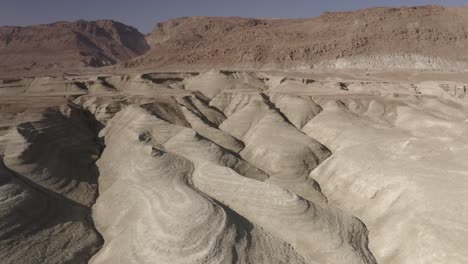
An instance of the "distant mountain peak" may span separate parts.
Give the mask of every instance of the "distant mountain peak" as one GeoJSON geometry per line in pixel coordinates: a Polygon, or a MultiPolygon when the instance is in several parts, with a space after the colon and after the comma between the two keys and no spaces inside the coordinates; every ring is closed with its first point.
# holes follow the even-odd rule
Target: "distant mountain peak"
{"type": "Polygon", "coordinates": [[[31,70],[31,67],[46,70],[50,68],[76,69],[86,67],[101,67],[129,60],[145,53],[149,48],[143,34],[133,27],[111,20],[86,21],[81,19],[73,22],[59,21],[53,23],[22,27],[0,27],[0,69],[14,71],[31,70]]]}

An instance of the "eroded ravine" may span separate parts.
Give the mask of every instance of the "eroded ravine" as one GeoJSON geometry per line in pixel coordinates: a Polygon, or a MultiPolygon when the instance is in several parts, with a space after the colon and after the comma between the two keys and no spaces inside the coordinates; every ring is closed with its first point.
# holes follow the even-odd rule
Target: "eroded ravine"
{"type": "Polygon", "coordinates": [[[30,108],[22,102],[14,107],[23,107],[28,115],[23,118],[16,116],[10,122],[19,124],[9,127],[0,137],[1,163],[0,168],[2,196],[0,221],[2,228],[0,236],[0,254],[4,263],[85,263],[96,253],[102,244],[102,238],[94,227],[91,218],[91,208],[97,195],[97,168],[94,164],[100,153],[100,148],[96,141],[97,135],[88,116],[82,110],[67,106],[66,102],[62,102],[54,108],[30,108]]]}
{"type": "MultiPolygon", "coordinates": [[[[208,107],[199,100],[196,107],[197,98],[171,99],[126,107],[112,118],[103,132],[107,147],[99,163],[101,170],[100,186],[101,194],[94,211],[97,225],[107,239],[103,249],[92,261],[96,263],[110,263],[116,259],[124,259],[131,262],[135,258],[145,262],[157,257],[175,263],[213,263],[222,258],[224,262],[234,262],[230,252],[236,252],[236,263],[253,263],[264,262],[268,255],[279,262],[283,262],[279,256],[272,256],[276,244],[281,245],[281,252],[293,251],[281,256],[296,256],[286,262],[291,263],[306,261],[307,263],[338,262],[342,259],[348,259],[349,263],[374,263],[374,258],[367,248],[367,231],[360,221],[323,203],[326,199],[320,192],[318,184],[308,177],[311,170],[330,154],[327,149],[297,130],[266,96],[258,96],[259,100],[253,100],[250,104],[258,104],[266,116],[260,116],[259,127],[282,129],[292,136],[284,142],[279,142],[280,138],[272,138],[263,145],[247,144],[244,137],[223,128],[226,121],[236,122],[232,116],[227,119],[218,115],[223,112],[214,106],[208,107]],[[161,196],[161,189],[167,192],[181,188],[187,180],[174,184],[180,169],[186,175],[190,171],[190,186],[183,187],[185,193],[202,191],[204,199],[190,198],[189,208],[195,208],[201,203],[216,204],[220,202],[249,221],[267,231],[271,241],[261,246],[262,251],[250,246],[239,249],[245,242],[224,240],[225,245],[215,249],[192,248],[190,252],[184,244],[190,238],[183,234],[189,233],[198,240],[204,239],[207,246],[221,236],[232,237],[228,232],[234,232],[236,237],[242,237],[244,227],[238,226],[233,230],[224,226],[219,233],[212,234],[200,227],[188,224],[195,217],[204,223],[203,218],[215,213],[206,212],[195,216],[185,209],[180,210],[164,196],[175,197],[173,193],[161,196]],[[151,255],[131,251],[149,238],[137,236],[135,228],[148,226],[151,221],[163,227],[145,228],[152,240],[159,236],[170,236],[177,241],[171,249],[164,249],[163,241],[154,245],[151,255]],[[241,184],[233,185],[213,176],[214,185],[207,189],[202,175],[219,168],[228,169],[219,174],[233,175],[237,173],[241,184]],[[151,199],[158,207],[135,209],[135,202],[122,200],[114,202],[117,193],[123,193],[134,198],[151,199]],[[287,157],[281,157],[287,148],[300,142],[306,146],[292,150],[303,165],[274,164],[287,157]],[[183,169],[183,165],[158,164],[157,160],[166,157],[183,157],[188,160],[191,168],[183,169]],[[212,190],[217,189],[223,193],[229,193],[229,188],[236,189],[243,185],[245,190],[239,200],[234,198],[227,199],[219,196],[212,190]],[[220,146],[216,142],[234,136],[242,148],[220,146]],[[293,189],[312,200],[306,200],[284,189],[275,187],[271,184],[293,189]],[[127,158],[118,154],[124,149],[131,153],[133,148],[141,150],[127,158]],[[108,217],[113,211],[120,212],[116,222],[110,223],[108,217]],[[272,156],[256,157],[255,152],[271,153],[280,157],[272,160],[272,156]],[[142,165],[149,178],[140,182],[142,165]],[[175,229],[164,230],[164,222],[172,222],[175,229]],[[267,149],[274,141],[284,149],[267,149]],[[146,168],[143,160],[151,159],[154,167],[146,168]],[[160,167],[171,167],[173,171],[158,172],[160,167]],[[164,104],[171,112],[149,110],[160,109],[164,104]],[[175,211],[167,215],[160,212],[170,208],[175,211]],[[134,210],[151,216],[134,216],[134,210]],[[181,225],[189,226],[187,231],[176,227],[181,225]],[[275,219],[279,222],[270,223],[265,219],[275,219]],[[128,192],[135,188],[139,195],[128,192]],[[164,187],[167,181],[174,185],[164,187]],[[253,185],[252,191],[247,191],[249,185],[253,185]],[[253,182],[244,182],[242,178],[249,179],[253,182]],[[341,241],[353,241],[350,245],[341,241]],[[258,169],[255,162],[263,166],[258,169]],[[213,114],[205,116],[208,110],[213,114]],[[317,236],[321,237],[320,242],[316,240],[317,236]],[[125,244],[117,241],[127,240],[125,244]],[[123,252],[116,256],[114,252],[123,252]],[[128,203],[134,204],[130,209],[128,203]]],[[[265,235],[259,235],[257,243],[262,242],[265,235]]],[[[252,129],[240,123],[239,129],[252,129]]],[[[253,130],[257,124],[249,123],[253,130]]]]}
{"type": "Polygon", "coordinates": [[[463,256],[443,257],[443,252],[457,252],[449,243],[463,243],[463,238],[438,236],[424,221],[433,212],[433,226],[449,220],[444,216],[444,207],[464,206],[456,203],[458,197],[464,197],[463,163],[464,149],[456,144],[463,143],[468,130],[463,122],[467,118],[460,93],[445,87],[434,88],[433,84],[411,84],[320,81],[245,73],[215,71],[200,75],[164,74],[100,77],[90,82],[84,77],[75,77],[67,87],[73,93],[42,97],[37,92],[46,89],[61,89],[65,78],[48,85],[45,80],[33,82],[20,91],[30,91],[23,107],[12,97],[3,99],[1,110],[0,148],[5,165],[2,174],[3,213],[0,219],[8,231],[0,240],[5,245],[12,243],[35,244],[30,252],[16,252],[14,246],[4,246],[2,253],[10,263],[34,263],[38,260],[49,263],[83,263],[92,256],[91,263],[375,263],[374,255],[380,263],[411,263],[416,257],[411,250],[421,254],[428,251],[417,246],[423,234],[430,234],[426,247],[438,253],[424,257],[428,261],[450,259],[454,263],[462,263],[463,256]],[[439,182],[434,172],[442,173],[441,156],[434,153],[434,143],[448,145],[441,153],[451,158],[450,180],[439,182]],[[31,214],[16,221],[12,215],[29,210],[31,214]],[[72,90],[75,81],[80,81],[87,89],[72,90]],[[440,202],[432,199],[431,192],[440,193],[440,202]],[[44,244],[51,237],[57,237],[56,243],[44,244]],[[445,242],[445,246],[437,246],[435,238],[445,242]],[[410,208],[421,215],[423,220],[418,220],[410,208]],[[411,121],[418,117],[422,126],[411,121]],[[435,188],[434,181],[445,188],[435,188]],[[103,238],[93,229],[92,222],[103,238]],[[92,220],[88,219],[92,205],[92,220]],[[64,100],[63,95],[74,102],[64,100]]]}

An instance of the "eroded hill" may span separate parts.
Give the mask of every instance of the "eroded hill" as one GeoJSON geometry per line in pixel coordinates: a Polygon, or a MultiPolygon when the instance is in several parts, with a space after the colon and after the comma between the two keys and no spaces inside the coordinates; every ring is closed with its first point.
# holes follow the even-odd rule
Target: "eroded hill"
{"type": "Polygon", "coordinates": [[[458,82],[417,82],[361,79],[296,77],[283,73],[210,71],[201,73],[165,73],[37,78],[4,80],[0,87],[0,207],[0,259],[6,263],[177,263],[466,263],[468,258],[464,245],[468,243],[467,214],[467,149],[468,137],[467,84],[458,82]]]}

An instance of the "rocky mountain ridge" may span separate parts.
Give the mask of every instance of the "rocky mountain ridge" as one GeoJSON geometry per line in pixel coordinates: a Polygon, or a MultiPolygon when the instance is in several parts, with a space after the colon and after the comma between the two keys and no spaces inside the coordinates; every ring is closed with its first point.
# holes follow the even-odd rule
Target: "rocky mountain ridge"
{"type": "Polygon", "coordinates": [[[73,69],[78,70],[85,67],[100,67],[126,61],[145,53],[149,48],[142,34],[134,28],[112,20],[104,20],[90,21],[81,20],[73,22],[66,22],[62,21],[49,24],[21,27],[6,26],[0,28],[0,70],[5,71],[11,71],[26,72],[32,70],[48,70],[52,71],[73,69]]]}
{"type": "Polygon", "coordinates": [[[217,68],[232,69],[331,70],[345,70],[350,69],[384,71],[393,70],[413,70],[464,71],[468,61],[468,30],[465,26],[468,22],[468,7],[448,8],[440,6],[418,6],[420,7],[374,8],[346,12],[327,12],[318,17],[303,19],[263,19],[232,17],[182,17],[157,24],[153,31],[145,36],[132,27],[111,20],[63,22],[27,27],[0,27],[0,67],[2,74],[11,73],[30,76],[39,70],[43,75],[57,72],[80,73],[84,70],[113,72],[118,71],[151,71],[158,70],[185,71],[217,68]]]}
{"type": "MultiPolygon", "coordinates": [[[[206,67],[275,68],[289,69],[335,68],[375,68],[374,62],[378,62],[382,68],[404,69],[408,68],[438,70],[446,69],[452,61],[467,61],[468,33],[466,27],[468,8],[446,8],[439,6],[423,6],[418,7],[384,8],[374,8],[348,12],[327,12],[316,18],[304,19],[261,19],[202,17],[188,17],[171,20],[157,25],[147,37],[151,50],[141,58],[125,64],[129,67],[140,65],[149,65],[163,67],[183,65],[194,65],[206,67]],[[387,61],[381,57],[391,57],[387,61]]],[[[458,71],[460,65],[448,69],[458,71]]]]}

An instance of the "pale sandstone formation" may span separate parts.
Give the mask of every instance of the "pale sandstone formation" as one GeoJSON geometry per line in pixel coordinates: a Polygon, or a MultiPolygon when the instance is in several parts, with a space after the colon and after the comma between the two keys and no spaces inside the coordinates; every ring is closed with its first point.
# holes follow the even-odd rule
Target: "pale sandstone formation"
{"type": "Polygon", "coordinates": [[[283,73],[210,71],[206,73],[165,73],[37,78],[10,80],[0,85],[0,208],[0,258],[6,263],[159,263],[464,263],[468,258],[464,248],[468,245],[467,212],[466,142],[468,138],[467,84],[462,82],[386,80],[332,77],[320,79],[283,73]]]}
{"type": "Polygon", "coordinates": [[[98,159],[101,147],[96,141],[93,119],[80,109],[69,107],[63,99],[50,97],[44,98],[1,99],[0,142],[0,224],[0,258],[2,263],[85,263],[100,247],[103,240],[95,229],[89,216],[91,207],[97,195],[97,184],[98,170],[94,163],[98,159]]]}
{"type": "MultiPolygon", "coordinates": [[[[263,231],[232,211],[227,209],[193,187],[191,183],[192,174],[194,167],[191,161],[168,151],[163,147],[171,140],[179,141],[174,137],[188,129],[173,125],[151,115],[139,107],[131,106],[114,117],[103,132],[108,146],[99,162],[101,170],[100,189],[101,194],[94,208],[94,217],[98,228],[103,234],[106,241],[103,249],[92,259],[91,263],[113,263],[117,262],[134,263],[230,263],[245,263],[268,262],[273,259],[279,263],[305,263],[302,257],[295,252],[287,243],[263,231]],[[128,157],[120,161],[122,147],[127,151],[128,157]]],[[[235,156],[220,159],[221,164],[236,162],[235,156]]],[[[232,164],[248,174],[248,164],[232,164]]],[[[258,169],[254,174],[262,173],[258,169]]],[[[211,147],[205,147],[208,152],[211,147]]]]}

